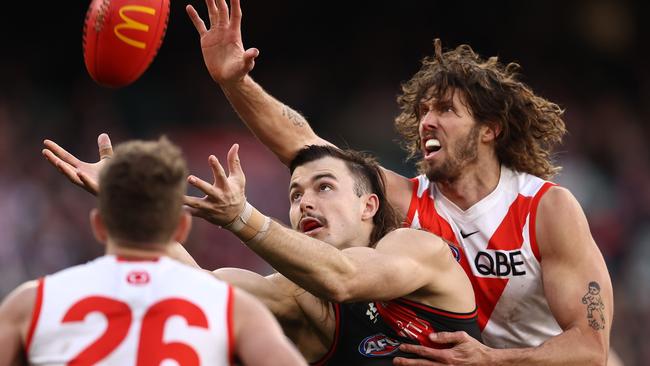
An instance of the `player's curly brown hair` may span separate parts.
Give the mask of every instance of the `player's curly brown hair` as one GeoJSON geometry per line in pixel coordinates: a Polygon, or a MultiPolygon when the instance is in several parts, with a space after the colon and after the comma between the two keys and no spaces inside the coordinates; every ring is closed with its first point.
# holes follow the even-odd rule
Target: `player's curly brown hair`
{"type": "Polygon", "coordinates": [[[456,49],[443,52],[440,40],[434,39],[434,56],[423,58],[421,69],[408,81],[402,84],[402,93],[397,100],[402,112],[395,120],[396,129],[404,139],[404,146],[409,153],[409,158],[417,157],[420,153],[420,141],[418,127],[420,122],[419,107],[421,100],[431,92],[433,97],[439,100],[446,100],[455,92],[460,92],[463,101],[478,124],[496,124],[501,130],[495,145],[497,156],[501,163],[516,171],[524,172],[548,179],[558,173],[561,168],[552,163],[552,150],[561,140],[566,131],[564,122],[561,117],[564,112],[558,105],[534,94],[529,87],[517,79],[519,66],[516,62],[503,65],[495,56],[485,60],[475,53],[469,45],[460,45],[456,49]]]}

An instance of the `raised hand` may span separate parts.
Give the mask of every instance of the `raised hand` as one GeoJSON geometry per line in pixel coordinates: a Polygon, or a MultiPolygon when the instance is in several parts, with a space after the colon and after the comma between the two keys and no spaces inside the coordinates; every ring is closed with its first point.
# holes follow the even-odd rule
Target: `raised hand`
{"type": "Polygon", "coordinates": [[[213,154],[208,158],[214,178],[214,183],[211,184],[193,175],[188,176],[188,182],[207,195],[202,198],[185,196],[185,205],[189,207],[189,211],[195,216],[201,217],[210,222],[219,226],[223,226],[233,221],[243,210],[246,202],[245,191],[245,177],[239,159],[238,152],[239,144],[234,144],[229,151],[227,157],[228,163],[229,175],[227,175],[222,166],[213,154]]]}
{"type": "Polygon", "coordinates": [[[44,144],[46,148],[41,151],[44,157],[73,183],[81,187],[92,194],[96,196],[99,190],[98,183],[98,178],[100,170],[105,164],[107,159],[112,157],[113,151],[110,139],[107,134],[103,133],[98,136],[99,161],[95,163],[89,163],[81,161],[54,142],[50,140],[44,140],[44,144]]]}
{"type": "Polygon", "coordinates": [[[206,0],[210,23],[209,30],[192,5],[187,5],[186,10],[200,36],[202,52],[206,66],[212,78],[220,84],[234,83],[242,80],[254,67],[255,59],[260,53],[256,48],[244,49],[241,34],[241,24],[242,14],[239,0],[231,0],[231,9],[230,14],[225,0],[206,0]]]}

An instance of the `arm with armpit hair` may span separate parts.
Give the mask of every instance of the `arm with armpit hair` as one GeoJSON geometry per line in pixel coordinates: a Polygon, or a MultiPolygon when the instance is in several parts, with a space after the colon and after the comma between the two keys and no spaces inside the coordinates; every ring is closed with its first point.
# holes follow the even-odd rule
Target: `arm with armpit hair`
{"type": "Polygon", "coordinates": [[[540,200],[536,224],[537,240],[540,250],[544,291],[551,311],[564,332],[536,347],[512,349],[492,349],[478,343],[461,333],[440,333],[432,335],[432,342],[442,344],[444,349],[437,349],[408,345],[400,346],[405,351],[420,355],[427,360],[410,360],[395,358],[394,365],[429,365],[433,364],[486,365],[606,365],[609,347],[609,338],[613,314],[613,298],[611,281],[603,258],[591,235],[586,218],[580,206],[570,192],[563,188],[553,187],[540,200]]]}

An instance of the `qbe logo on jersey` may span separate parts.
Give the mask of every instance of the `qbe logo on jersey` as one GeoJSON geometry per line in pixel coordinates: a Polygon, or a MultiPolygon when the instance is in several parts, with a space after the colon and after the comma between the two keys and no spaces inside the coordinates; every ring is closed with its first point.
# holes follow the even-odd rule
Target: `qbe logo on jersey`
{"type": "Polygon", "coordinates": [[[360,342],[358,349],[359,353],[367,357],[382,357],[390,355],[398,351],[398,348],[401,343],[380,333],[367,337],[360,342]]]}
{"type": "Polygon", "coordinates": [[[521,250],[503,251],[505,250],[487,250],[483,251],[478,251],[474,259],[474,265],[475,271],[483,277],[514,277],[526,275],[526,267],[527,267],[524,255],[521,250]]]}

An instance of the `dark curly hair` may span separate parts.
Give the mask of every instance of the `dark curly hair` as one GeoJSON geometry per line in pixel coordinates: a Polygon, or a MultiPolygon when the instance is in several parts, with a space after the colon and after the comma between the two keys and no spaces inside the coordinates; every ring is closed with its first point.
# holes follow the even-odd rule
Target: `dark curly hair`
{"type": "MultiPolygon", "coordinates": [[[[404,139],[404,146],[409,153],[409,158],[414,158],[420,155],[420,141],[418,129],[421,117],[419,113],[419,105],[424,97],[432,97],[441,100],[449,99],[454,92],[460,92],[464,103],[477,123],[499,127],[501,131],[496,140],[495,146],[498,159],[501,163],[514,170],[535,175],[547,180],[559,172],[561,167],[554,165],[552,159],[552,148],[561,142],[566,131],[564,122],[561,117],[564,111],[556,104],[534,94],[529,87],[517,79],[520,66],[515,63],[501,64],[496,56],[485,60],[475,53],[469,45],[460,45],[456,49],[443,52],[440,40],[434,39],[434,56],[423,58],[421,69],[408,81],[402,84],[402,93],[397,99],[402,113],[395,120],[396,129],[404,139]]],[[[420,161],[420,171],[423,166],[420,161]]]]}

